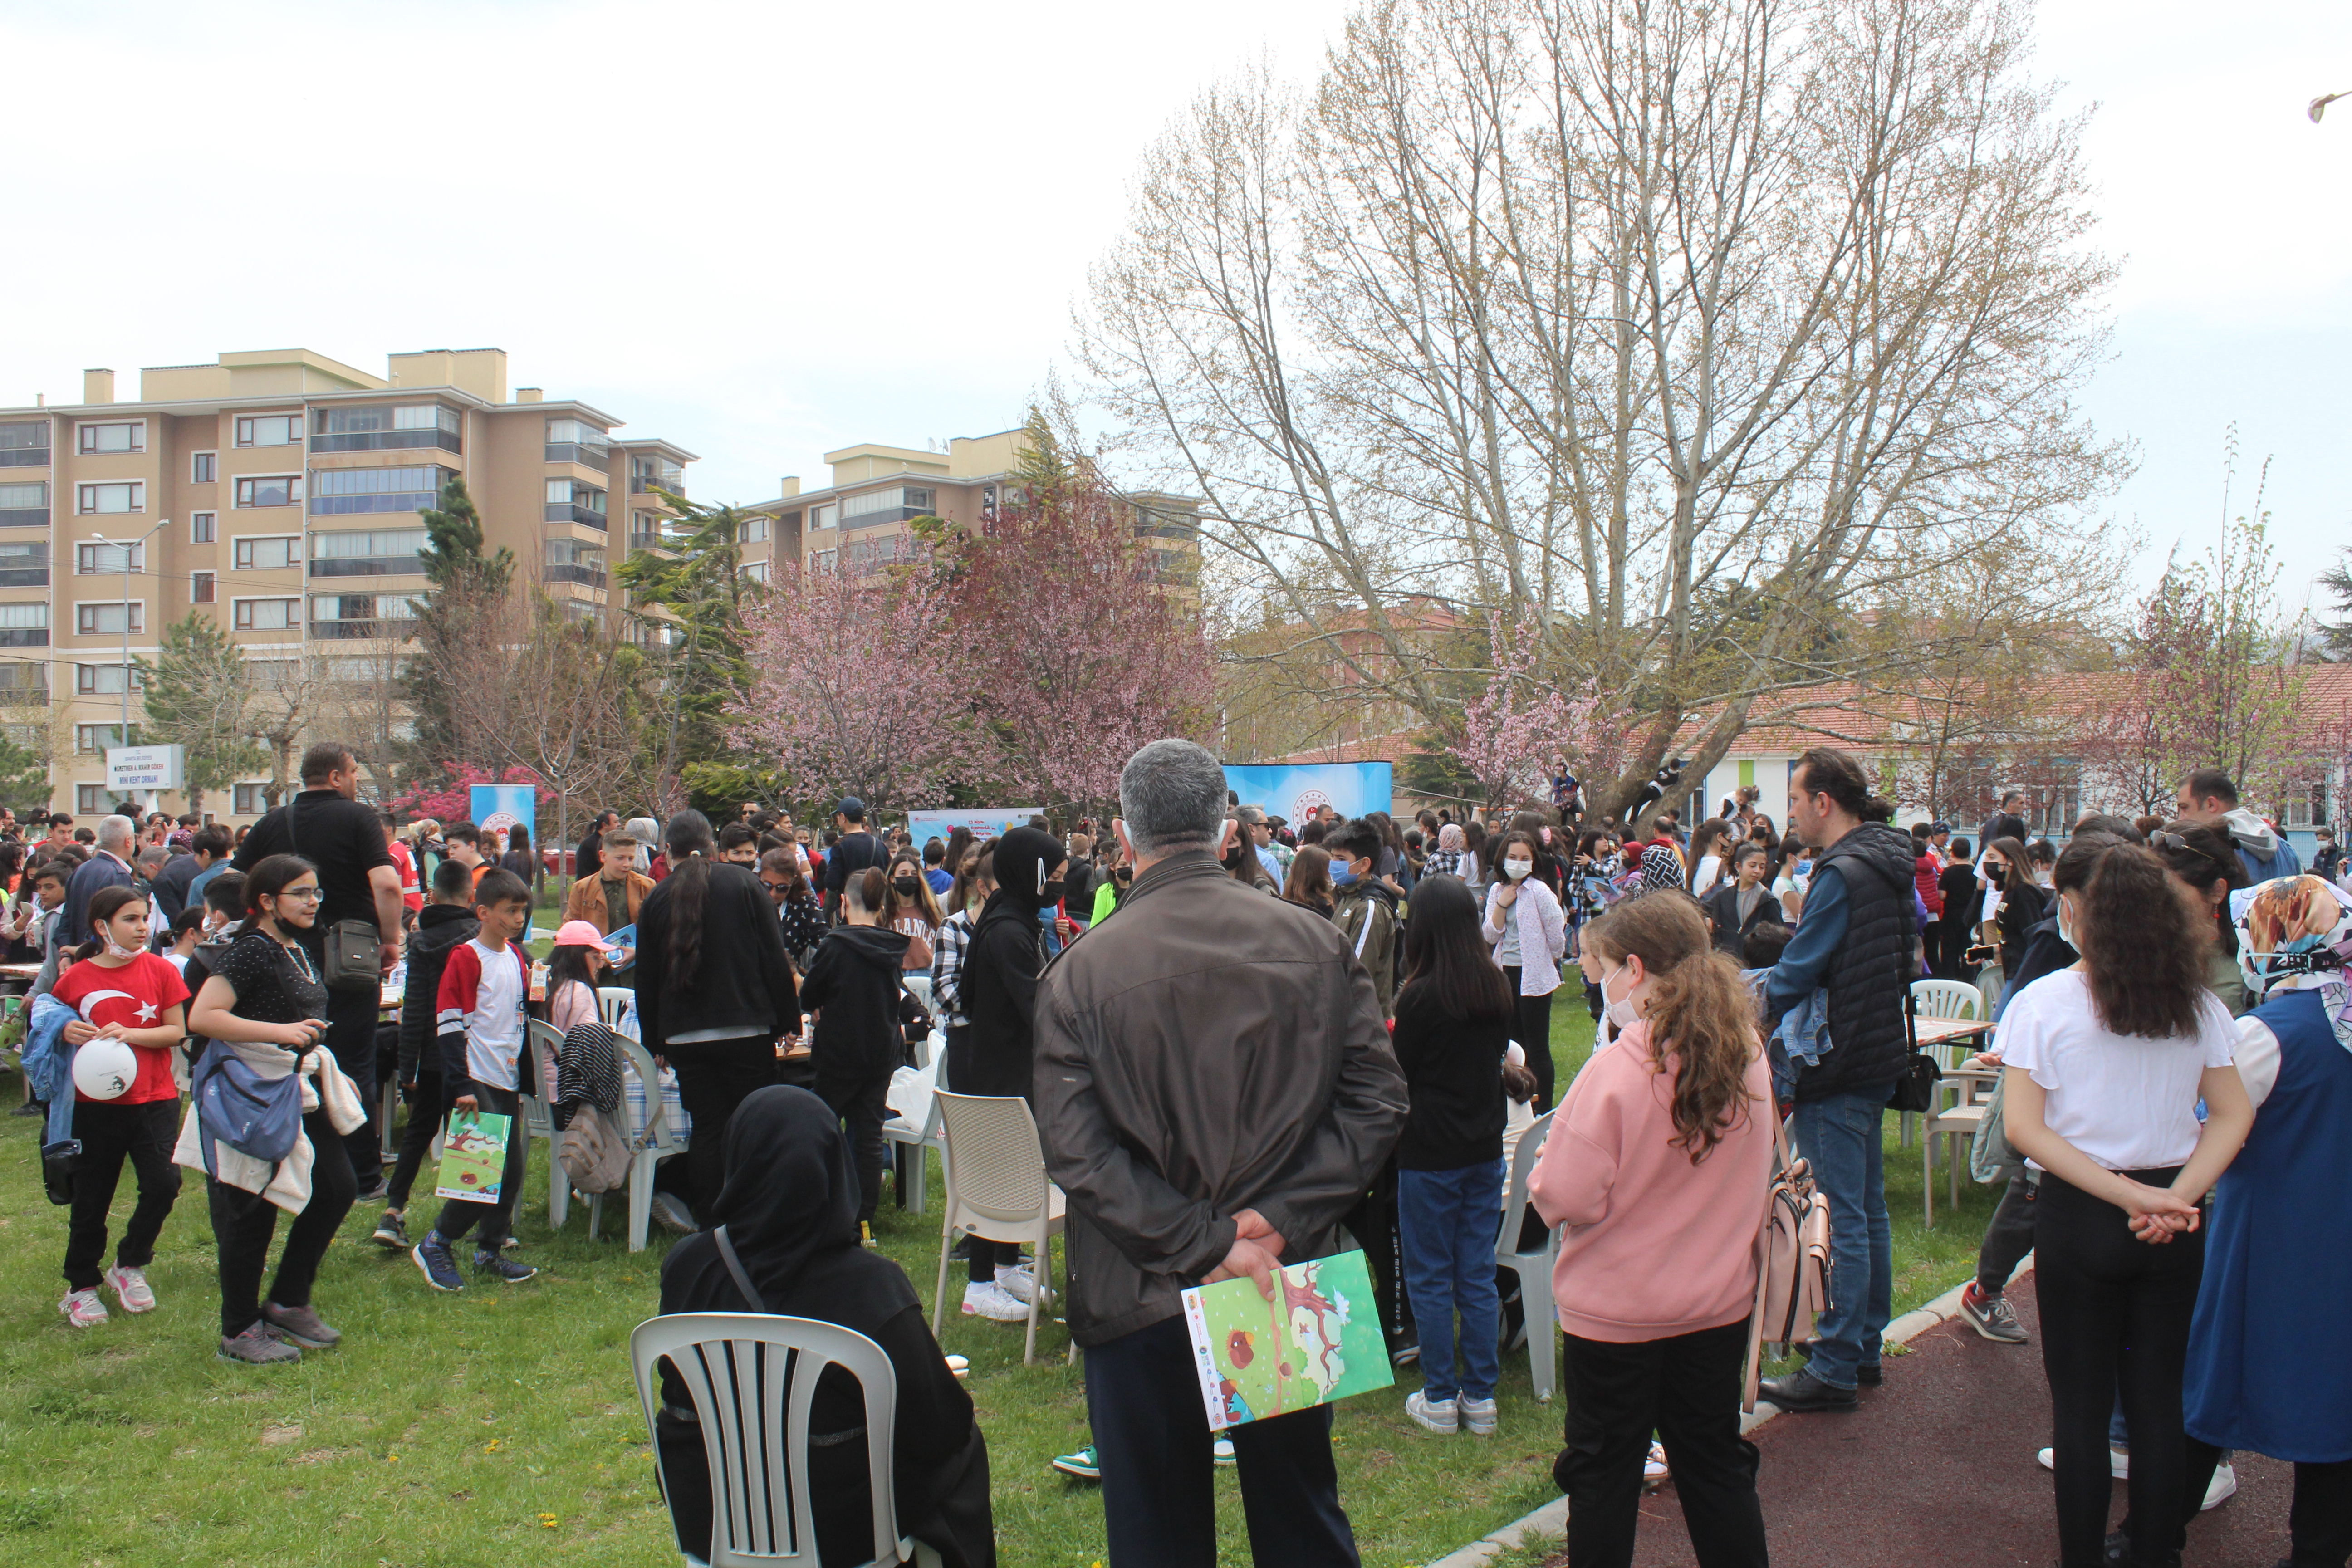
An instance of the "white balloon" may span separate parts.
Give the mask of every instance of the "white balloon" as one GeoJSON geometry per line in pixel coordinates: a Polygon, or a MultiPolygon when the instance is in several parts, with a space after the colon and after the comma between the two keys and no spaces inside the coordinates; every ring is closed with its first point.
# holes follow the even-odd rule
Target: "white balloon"
{"type": "Polygon", "coordinates": [[[78,1049],[71,1070],[77,1089],[95,1100],[117,1100],[132,1087],[139,1070],[134,1049],[121,1039],[102,1037],[90,1040],[78,1049]]]}

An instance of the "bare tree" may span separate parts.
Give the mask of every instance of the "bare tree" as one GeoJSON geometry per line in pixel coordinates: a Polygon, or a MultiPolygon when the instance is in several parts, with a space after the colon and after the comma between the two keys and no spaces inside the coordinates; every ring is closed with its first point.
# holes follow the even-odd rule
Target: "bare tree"
{"type": "Polygon", "coordinates": [[[1597,689],[1623,703],[1636,738],[1591,795],[1604,814],[1632,799],[1692,713],[1712,712],[1692,768],[1718,760],[1765,693],[1865,673],[1905,650],[1847,635],[1853,609],[1992,546],[2030,560],[2063,530],[2086,537],[2079,509],[2120,477],[2124,461],[2070,405],[2105,340],[2094,306],[2112,270],[2089,247],[2079,132],[2021,73],[2026,31],[2017,12],[1948,0],[1753,0],[1707,6],[1654,0],[1437,0],[1360,9],[1310,96],[1255,78],[1206,93],[1147,160],[1129,234],[1097,268],[1079,336],[1100,396],[1128,428],[1122,449],[1163,486],[1203,494],[1206,539],[1284,620],[1323,637],[1355,684],[1390,689],[1442,737],[1459,736],[1461,673],[1414,657],[1390,608],[1405,593],[1433,594],[1538,639],[1537,677],[1565,695],[1597,689]],[[1386,658],[1374,662],[1331,626],[1334,597],[1386,658]]]}

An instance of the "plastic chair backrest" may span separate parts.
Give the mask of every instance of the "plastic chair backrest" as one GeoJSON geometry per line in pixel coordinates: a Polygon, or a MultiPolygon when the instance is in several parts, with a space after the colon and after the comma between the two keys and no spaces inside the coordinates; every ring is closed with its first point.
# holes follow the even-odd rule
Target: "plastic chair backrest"
{"type": "Polygon", "coordinates": [[[1547,1140],[1556,1109],[1537,1118],[1520,1136],[1512,1159],[1502,1226],[1496,1240],[1496,1253],[1498,1260],[1519,1257],[1517,1247],[1532,1171],[1547,1140]]]}
{"type": "Polygon", "coordinates": [[[548,1066],[559,1060],[562,1037],[545,1020],[527,1019],[527,1037],[530,1047],[531,1065],[540,1076],[518,1071],[518,1088],[522,1119],[531,1136],[551,1138],[556,1137],[549,1107],[551,1097],[548,1088],[548,1066]]]}
{"type": "MultiPolygon", "coordinates": [[[[1911,993],[1919,1018],[1975,1020],[1983,1016],[1983,995],[1975,984],[1954,981],[1931,979],[1912,982],[1911,993]]],[[[1957,1066],[1962,1058],[1978,1048],[1978,1042],[1960,1040],[1923,1047],[1945,1068],[1957,1066]]]]}
{"type": "Polygon", "coordinates": [[[698,1419],[710,1473],[713,1518],[709,1562],[712,1568],[773,1563],[815,1565],[818,1562],[808,1465],[810,1410],[819,1379],[828,1365],[842,1365],[860,1384],[866,1407],[865,1432],[873,1507],[872,1562],[895,1564],[911,1560],[912,1542],[897,1532],[893,1482],[895,1373],[887,1354],[869,1338],[839,1325],[801,1318],[757,1313],[693,1313],[660,1316],[639,1324],[631,1337],[632,1358],[649,1432],[660,1406],[659,1363],[666,1358],[677,1373],[698,1419]]]}
{"type": "Polygon", "coordinates": [[[608,1026],[620,1031],[625,1016],[635,1007],[635,994],[634,989],[626,987],[599,986],[596,991],[600,1019],[608,1026]]]}
{"type": "Polygon", "coordinates": [[[978,1097],[939,1091],[932,1097],[941,1117],[946,1143],[949,1178],[956,1203],[989,1219],[1034,1219],[1046,1205],[1048,1189],[1038,1133],[1027,1102],[1020,1097],[978,1097]]]}
{"type": "Polygon", "coordinates": [[[644,1086],[646,1109],[646,1142],[647,1147],[658,1150],[673,1149],[678,1144],[675,1131],[669,1127],[667,1119],[667,1100],[661,1089],[658,1072],[651,1054],[638,1042],[621,1036],[619,1041],[626,1060],[644,1086]]]}

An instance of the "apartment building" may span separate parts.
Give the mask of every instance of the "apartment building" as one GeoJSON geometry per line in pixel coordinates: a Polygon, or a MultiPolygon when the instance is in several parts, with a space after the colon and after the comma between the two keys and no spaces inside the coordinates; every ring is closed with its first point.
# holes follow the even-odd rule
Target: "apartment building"
{"type": "MultiPolygon", "coordinates": [[[[930,514],[973,532],[987,533],[1002,509],[1022,504],[1017,472],[1026,438],[1019,428],[982,437],[951,438],[942,451],[864,444],[824,454],[831,482],[823,489],[803,492],[797,475],[782,479],[780,498],[749,509],[771,521],[745,544],[746,568],[765,581],[775,562],[798,562],[804,569],[870,575],[908,548],[911,520],[930,514]]],[[[1125,497],[1164,581],[1190,589],[1198,577],[1197,499],[1139,491],[1125,497]]]]}
{"type": "MultiPolygon", "coordinates": [[[[665,441],[621,438],[616,417],[584,403],[546,399],[539,388],[509,388],[503,350],[438,350],[391,354],[381,377],[305,349],[221,353],[215,363],[143,368],[136,400],[118,401],[112,370],[88,370],[79,403],[0,408],[0,718],[11,738],[50,756],[53,807],[85,816],[108,807],[103,749],[121,743],[127,683],[131,744],[139,742],[139,691],[125,660],[156,654],[162,627],[194,612],[215,617],[257,668],[266,700],[282,703],[286,733],[341,734],[380,749],[399,728],[395,670],[411,598],[423,591],[421,518],[450,477],[462,477],[482,517],[487,547],[511,549],[520,571],[580,616],[605,616],[613,514],[625,511],[631,535],[658,533],[662,489],[682,494],[689,452],[665,441]]],[[[262,810],[261,776],[205,799],[208,816],[247,821],[262,810]]],[[[154,804],[177,811],[184,802],[168,794],[154,804]]]]}

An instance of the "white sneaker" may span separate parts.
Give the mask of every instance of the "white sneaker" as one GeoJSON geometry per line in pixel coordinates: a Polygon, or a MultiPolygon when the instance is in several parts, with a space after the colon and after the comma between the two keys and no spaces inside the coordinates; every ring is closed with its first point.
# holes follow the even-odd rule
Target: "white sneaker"
{"type": "Polygon", "coordinates": [[[1405,1409],[1409,1417],[1426,1429],[1435,1433],[1452,1435],[1459,1430],[1459,1410],[1455,1399],[1432,1403],[1420,1390],[1408,1394],[1405,1409]]]}
{"type": "Polygon", "coordinates": [[[998,1321],[1026,1321],[1030,1309],[996,1283],[966,1282],[961,1310],[965,1315],[976,1315],[998,1321]]]}
{"type": "Polygon", "coordinates": [[[1492,1436],[1497,1429],[1496,1404],[1493,1398],[1480,1399],[1458,1396],[1457,1403],[1459,1416],[1463,1426],[1471,1435],[1492,1436]]]}
{"type": "Polygon", "coordinates": [[[2233,1465],[2224,1462],[2217,1467],[2204,1499],[2200,1505],[2200,1511],[2213,1509],[2234,1494],[2238,1485],[2233,1465]]]}
{"type": "Polygon", "coordinates": [[[1034,1274],[1029,1268],[1000,1266],[995,1270],[994,1285],[1024,1305],[1035,1300],[1036,1287],[1034,1274]]]}
{"type": "Polygon", "coordinates": [[[60,1301],[59,1308],[71,1324],[79,1329],[104,1324],[110,1317],[96,1288],[70,1290],[60,1301]]]}
{"type": "Polygon", "coordinates": [[[687,1205],[672,1194],[666,1193],[655,1193],[649,1200],[649,1214],[651,1218],[664,1228],[678,1234],[693,1234],[699,1228],[687,1205]]]}
{"type": "MultiPolygon", "coordinates": [[[[2116,1479],[2128,1479],[2129,1458],[2127,1451],[2110,1447],[2111,1476],[2116,1479]]],[[[2054,1447],[2043,1447],[2037,1452],[2037,1461],[2042,1468],[2054,1470],[2054,1447]]],[[[2231,1489],[2235,1489],[2234,1474],[2231,1478],[2231,1489]]],[[[2217,1470],[2217,1485],[2221,1471],[2217,1470]]]]}
{"type": "Polygon", "coordinates": [[[1643,1486],[1646,1490],[1663,1484],[1670,1473],[1669,1464],[1662,1442],[1653,1440],[1644,1461],[1643,1486]]]}
{"type": "Polygon", "coordinates": [[[107,1287],[114,1290],[124,1310],[133,1315],[153,1310],[158,1302],[141,1268],[116,1266],[106,1270],[103,1278],[107,1287]]]}

